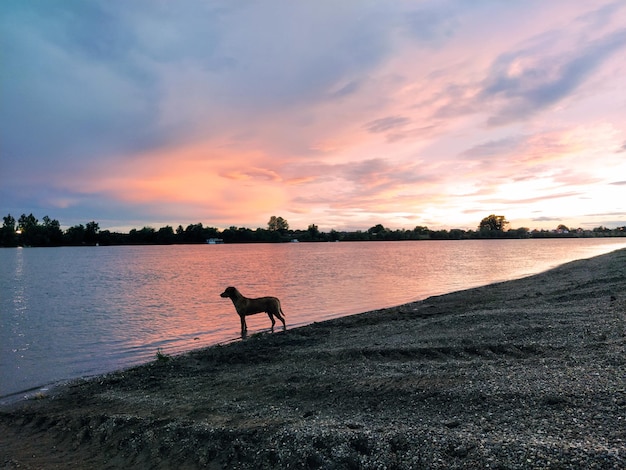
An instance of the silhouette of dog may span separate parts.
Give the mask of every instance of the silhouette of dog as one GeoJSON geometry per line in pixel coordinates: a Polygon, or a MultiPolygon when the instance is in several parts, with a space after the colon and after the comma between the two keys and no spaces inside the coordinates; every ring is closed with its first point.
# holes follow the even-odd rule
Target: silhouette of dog
{"type": "Polygon", "coordinates": [[[224,292],[219,295],[223,298],[230,298],[232,301],[241,321],[241,328],[242,336],[246,335],[247,327],[245,317],[251,315],[264,312],[267,313],[272,323],[272,331],[274,328],[275,322],[274,315],[282,322],[284,330],[286,326],[283,312],[278,298],[269,296],[258,298],[248,298],[243,296],[236,288],[231,286],[226,288],[224,292]]]}

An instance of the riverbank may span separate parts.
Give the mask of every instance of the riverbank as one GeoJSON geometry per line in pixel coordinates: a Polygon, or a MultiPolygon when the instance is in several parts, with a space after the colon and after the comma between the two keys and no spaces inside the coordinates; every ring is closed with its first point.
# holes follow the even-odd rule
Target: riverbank
{"type": "Polygon", "coordinates": [[[0,462],[7,468],[242,468],[456,468],[466,467],[515,468],[622,468],[626,466],[626,249],[595,258],[573,262],[539,275],[431,298],[406,305],[323,322],[283,332],[252,336],[244,342],[209,348],[75,384],[56,392],[3,409],[0,413],[0,462]]]}

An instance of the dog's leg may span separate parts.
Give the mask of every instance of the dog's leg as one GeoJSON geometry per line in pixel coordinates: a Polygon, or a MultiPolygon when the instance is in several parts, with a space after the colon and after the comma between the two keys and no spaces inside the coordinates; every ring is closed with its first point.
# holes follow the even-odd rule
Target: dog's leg
{"type": "Polygon", "coordinates": [[[247,326],[245,318],[245,315],[240,315],[241,325],[242,336],[247,330],[247,326]]]}
{"type": "Polygon", "coordinates": [[[286,324],[283,314],[284,316],[284,311],[283,313],[282,308],[279,308],[279,312],[278,310],[275,314],[282,323],[283,324],[283,328],[286,329],[286,324]]]}
{"type": "Polygon", "coordinates": [[[268,315],[271,321],[271,330],[273,331],[275,324],[275,322],[273,314],[269,312],[267,312],[268,315]]]}

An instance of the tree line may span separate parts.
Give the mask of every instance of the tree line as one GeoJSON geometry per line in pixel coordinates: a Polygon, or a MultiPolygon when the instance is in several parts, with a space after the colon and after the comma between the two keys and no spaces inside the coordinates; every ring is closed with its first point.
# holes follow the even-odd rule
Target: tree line
{"type": "Polygon", "coordinates": [[[626,236],[626,226],[611,229],[601,226],[591,230],[571,229],[561,224],[554,230],[531,230],[527,228],[507,229],[509,223],[504,216],[492,214],[482,219],[476,230],[453,229],[449,230],[431,230],[425,226],[417,226],[412,229],[389,229],[380,223],[364,231],[337,231],[321,232],[316,224],[310,224],[306,230],[291,230],[285,218],[272,216],[266,227],[253,229],[233,226],[223,230],[198,223],[184,227],[180,225],[175,229],[170,225],[157,229],[147,226],[124,233],[101,230],[98,223],[94,221],[72,226],[62,231],[59,221],[45,215],[40,222],[32,213],[28,215],[22,214],[17,220],[9,214],[3,218],[3,224],[0,230],[0,247],[28,246],[39,247],[51,246],[138,245],[203,244],[212,239],[225,243],[277,243],[294,241],[311,242],[360,241],[441,240],[455,240],[500,238],[609,237],[626,236]]]}

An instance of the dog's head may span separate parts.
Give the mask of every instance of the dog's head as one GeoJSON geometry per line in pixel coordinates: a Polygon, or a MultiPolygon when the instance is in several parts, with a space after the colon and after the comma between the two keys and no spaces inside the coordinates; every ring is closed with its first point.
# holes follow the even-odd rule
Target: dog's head
{"type": "Polygon", "coordinates": [[[238,292],[236,288],[231,286],[232,287],[227,287],[224,292],[219,295],[223,298],[231,298],[235,297],[237,292],[238,292]]]}

